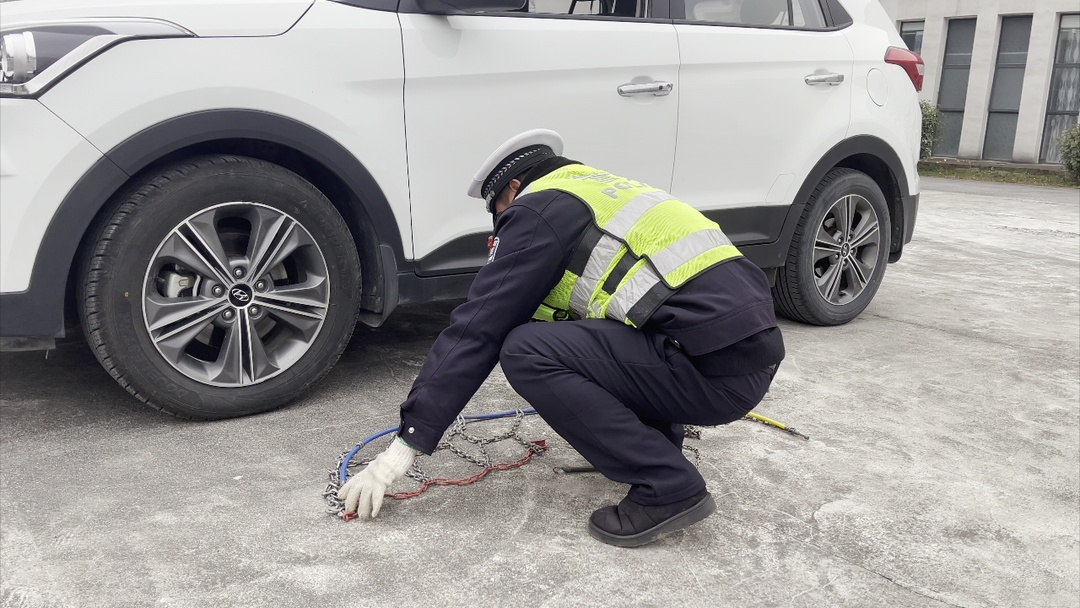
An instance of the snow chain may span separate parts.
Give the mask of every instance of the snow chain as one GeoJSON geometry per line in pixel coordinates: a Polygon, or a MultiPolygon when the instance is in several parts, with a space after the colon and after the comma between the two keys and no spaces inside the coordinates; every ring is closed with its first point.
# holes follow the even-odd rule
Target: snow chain
{"type": "MultiPolygon", "coordinates": [[[[446,450],[481,469],[477,474],[460,479],[433,478],[425,472],[420,463],[423,458],[417,458],[405,475],[420,484],[417,490],[386,493],[386,497],[402,500],[418,496],[434,485],[467,485],[477,482],[490,472],[507,470],[523,466],[535,455],[548,449],[544,440],[525,440],[517,433],[526,413],[518,409],[513,417],[513,424],[506,432],[490,437],[480,437],[467,432],[468,421],[460,415],[437,446],[435,451],[446,450]],[[485,447],[508,439],[513,440],[526,448],[524,455],[515,462],[495,464],[485,447]],[[476,447],[475,453],[471,453],[454,443],[455,438],[476,447]]],[[[347,521],[355,517],[355,513],[345,513],[344,502],[336,497],[340,487],[339,472],[348,455],[365,446],[362,442],[339,455],[335,467],[328,472],[328,482],[322,494],[327,504],[327,513],[338,516],[347,521]]],[[[744,418],[770,425],[807,440],[806,435],[773,420],[750,413],[744,418]]],[[[351,478],[354,470],[365,466],[375,458],[367,457],[360,459],[352,459],[347,465],[347,478],[351,478]]],[[[701,439],[701,428],[687,424],[684,428],[684,437],[690,439],[701,439]]],[[[591,467],[555,468],[556,473],[590,472],[596,470],[591,467]]],[[[700,451],[697,447],[684,445],[682,449],[692,455],[695,465],[700,464],[700,451]]],[[[391,442],[397,435],[390,435],[391,442]]]]}
{"type": "MultiPolygon", "coordinates": [[[[387,493],[386,497],[401,500],[418,496],[433,485],[467,485],[478,481],[492,471],[500,471],[520,467],[529,461],[533,456],[546,450],[546,442],[542,440],[527,441],[517,433],[526,413],[518,409],[513,418],[513,423],[506,432],[490,437],[480,437],[467,432],[467,422],[460,414],[434,451],[445,450],[479,467],[481,471],[475,475],[461,479],[452,480],[441,478],[433,478],[425,472],[420,463],[423,458],[417,458],[405,476],[420,483],[418,490],[387,493]],[[525,454],[519,460],[509,463],[494,463],[486,448],[491,444],[511,439],[526,448],[525,454]],[[455,438],[476,447],[475,453],[471,453],[454,443],[455,438]]],[[[361,443],[340,455],[335,467],[329,471],[327,484],[322,494],[328,506],[327,512],[347,520],[356,515],[344,511],[344,502],[336,497],[340,488],[339,473],[346,457],[355,449],[365,447],[361,443]]],[[[347,479],[352,477],[354,470],[365,466],[373,460],[374,456],[349,461],[347,479]]],[[[391,434],[390,442],[397,436],[391,434]]]]}

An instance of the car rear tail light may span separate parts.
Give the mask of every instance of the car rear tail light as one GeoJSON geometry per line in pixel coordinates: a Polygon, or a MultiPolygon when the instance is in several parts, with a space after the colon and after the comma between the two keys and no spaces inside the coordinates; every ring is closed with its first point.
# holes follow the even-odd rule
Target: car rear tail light
{"type": "Polygon", "coordinates": [[[905,48],[895,47],[889,47],[884,58],[885,63],[897,65],[903,68],[909,77],[916,91],[921,91],[923,83],[924,71],[924,63],[921,57],[917,54],[905,48]]]}

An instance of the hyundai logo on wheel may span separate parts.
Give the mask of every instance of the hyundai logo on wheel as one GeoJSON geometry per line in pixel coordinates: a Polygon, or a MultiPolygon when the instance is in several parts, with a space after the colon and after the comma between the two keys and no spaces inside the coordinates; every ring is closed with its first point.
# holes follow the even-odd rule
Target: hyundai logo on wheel
{"type": "Polygon", "coordinates": [[[252,300],[252,293],[250,287],[243,285],[236,285],[230,291],[229,301],[233,306],[242,307],[247,305],[252,300]]]}

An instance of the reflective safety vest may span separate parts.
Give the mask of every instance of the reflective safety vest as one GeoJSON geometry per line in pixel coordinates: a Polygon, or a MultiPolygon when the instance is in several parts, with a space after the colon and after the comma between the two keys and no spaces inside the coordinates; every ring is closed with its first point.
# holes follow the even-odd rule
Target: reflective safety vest
{"type": "Polygon", "coordinates": [[[664,301],[690,279],[718,264],[742,255],[716,224],[686,203],[659,189],[583,165],[568,165],[532,182],[521,195],[548,190],[566,192],[585,202],[593,213],[594,223],[586,231],[571,257],[562,279],[547,296],[532,318],[545,321],[573,319],[609,318],[637,328],[641,327],[664,301]]]}

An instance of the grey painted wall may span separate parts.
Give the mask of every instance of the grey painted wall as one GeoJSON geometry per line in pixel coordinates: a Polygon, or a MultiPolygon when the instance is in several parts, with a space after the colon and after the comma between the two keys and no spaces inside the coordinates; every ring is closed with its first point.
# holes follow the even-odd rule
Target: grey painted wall
{"type": "Polygon", "coordinates": [[[1080,8],[1076,0],[881,0],[882,6],[895,21],[926,20],[921,53],[926,65],[922,98],[936,103],[948,18],[977,17],[977,23],[959,152],[961,158],[981,158],[1002,15],[1033,14],[1031,35],[1013,153],[1013,162],[1038,163],[1060,14],[1077,12],[1080,8]]]}

